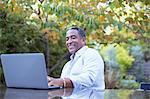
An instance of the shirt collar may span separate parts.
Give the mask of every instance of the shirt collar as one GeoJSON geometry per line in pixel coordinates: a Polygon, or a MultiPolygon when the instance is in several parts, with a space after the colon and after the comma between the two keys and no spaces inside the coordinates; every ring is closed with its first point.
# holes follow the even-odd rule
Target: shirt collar
{"type": "Polygon", "coordinates": [[[71,61],[74,57],[78,56],[81,56],[85,51],[88,47],[89,46],[83,46],[83,47],[79,49],[76,53],[71,55],[70,57],[71,61]]]}

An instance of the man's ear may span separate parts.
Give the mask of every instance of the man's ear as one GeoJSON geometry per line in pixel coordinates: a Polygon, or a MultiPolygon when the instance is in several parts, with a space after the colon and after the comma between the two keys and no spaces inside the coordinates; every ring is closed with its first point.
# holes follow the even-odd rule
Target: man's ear
{"type": "Polygon", "coordinates": [[[86,43],[86,38],[84,36],[82,39],[84,43],[85,45],[86,43]]]}

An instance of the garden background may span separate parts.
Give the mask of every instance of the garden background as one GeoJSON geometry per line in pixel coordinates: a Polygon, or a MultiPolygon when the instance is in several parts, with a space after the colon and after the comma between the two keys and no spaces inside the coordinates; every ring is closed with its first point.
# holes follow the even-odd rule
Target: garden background
{"type": "MultiPolygon", "coordinates": [[[[149,83],[150,79],[144,76],[143,69],[143,65],[146,61],[143,59],[150,59],[150,1],[148,0],[0,0],[0,54],[5,53],[18,53],[37,52],[41,52],[45,54],[46,61],[48,74],[55,77],[59,77],[63,66],[69,57],[65,44],[65,34],[67,29],[71,26],[78,26],[82,28],[86,31],[87,35],[87,46],[97,49],[102,56],[104,60],[105,64],[105,76],[106,88],[123,88],[134,89],[139,88],[140,82],[144,81],[149,83]]],[[[2,66],[0,66],[0,76],[1,84],[5,84],[3,75],[2,66]]]]}

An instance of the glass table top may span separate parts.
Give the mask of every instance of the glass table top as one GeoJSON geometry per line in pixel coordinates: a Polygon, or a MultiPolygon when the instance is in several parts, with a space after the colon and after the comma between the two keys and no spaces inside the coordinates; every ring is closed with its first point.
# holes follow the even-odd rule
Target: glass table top
{"type": "Polygon", "coordinates": [[[110,89],[100,90],[91,88],[85,89],[74,89],[70,88],[60,89],[42,90],[36,89],[20,89],[12,88],[0,87],[0,99],[150,99],[150,90],[145,91],[141,90],[136,90],[118,89],[110,89]]]}

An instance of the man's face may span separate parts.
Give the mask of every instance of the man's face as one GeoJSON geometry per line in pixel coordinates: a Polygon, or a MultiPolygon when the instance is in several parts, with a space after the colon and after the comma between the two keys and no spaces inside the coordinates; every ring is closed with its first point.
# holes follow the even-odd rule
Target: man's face
{"type": "Polygon", "coordinates": [[[66,45],[70,53],[73,54],[77,51],[82,47],[85,45],[85,38],[81,38],[79,35],[77,30],[73,29],[69,30],[68,30],[66,34],[66,45]]]}

